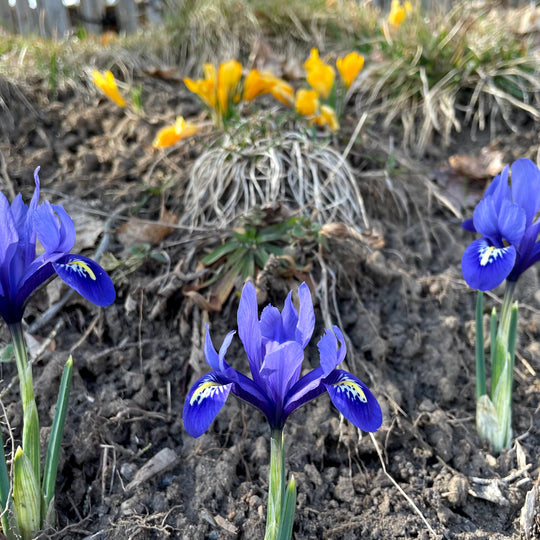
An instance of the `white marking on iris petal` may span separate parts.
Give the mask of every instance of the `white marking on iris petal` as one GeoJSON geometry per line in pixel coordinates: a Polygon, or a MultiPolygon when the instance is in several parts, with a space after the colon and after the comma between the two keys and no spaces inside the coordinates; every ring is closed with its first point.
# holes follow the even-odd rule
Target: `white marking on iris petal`
{"type": "Polygon", "coordinates": [[[354,381],[347,378],[343,378],[342,380],[334,384],[338,392],[346,392],[348,399],[352,400],[359,399],[361,402],[366,403],[367,399],[364,392],[358,383],[354,381]]]}
{"type": "Polygon", "coordinates": [[[202,384],[196,389],[192,396],[190,400],[190,405],[193,406],[194,404],[198,406],[207,398],[213,398],[217,394],[221,393],[223,389],[223,385],[210,381],[202,384]]]}
{"type": "Polygon", "coordinates": [[[89,278],[95,281],[96,277],[94,273],[88,265],[88,264],[78,260],[75,260],[63,265],[65,267],[70,270],[72,270],[79,274],[83,278],[89,278]]]}
{"type": "Polygon", "coordinates": [[[480,260],[479,262],[481,266],[485,266],[494,262],[497,258],[501,257],[506,250],[506,248],[497,248],[493,246],[486,246],[479,249],[480,260]]]}

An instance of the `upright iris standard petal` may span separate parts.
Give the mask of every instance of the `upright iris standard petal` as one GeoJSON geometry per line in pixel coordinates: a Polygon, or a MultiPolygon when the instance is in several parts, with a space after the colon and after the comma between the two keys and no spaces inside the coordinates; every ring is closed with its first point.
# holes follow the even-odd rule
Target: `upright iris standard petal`
{"type": "Polygon", "coordinates": [[[314,326],[314,316],[312,300],[307,285],[301,284],[299,291],[300,310],[293,305],[290,293],[287,298],[282,312],[270,305],[265,307],[259,321],[255,287],[247,282],[242,292],[238,313],[238,332],[247,354],[253,379],[249,378],[232,368],[224,359],[233,334],[228,333],[218,355],[213,345],[208,332],[205,347],[206,360],[214,371],[198,380],[188,395],[184,408],[184,421],[187,429],[193,436],[198,436],[208,427],[223,404],[229,392],[260,410],[266,417],[272,429],[281,430],[290,414],[310,400],[327,391],[338,408],[359,427],[373,432],[380,426],[381,420],[380,408],[375,399],[365,386],[353,376],[336,368],[344,359],[346,352],[345,341],[339,328],[333,326],[333,332],[327,330],[319,344],[321,365],[300,378],[305,348],[312,334],[314,326]]]}
{"type": "Polygon", "coordinates": [[[365,432],[373,432],[378,430],[382,423],[382,411],[376,399],[363,382],[348,372],[341,370],[335,370],[323,381],[333,403],[340,412],[350,421],[365,432]]]}
{"type": "Polygon", "coordinates": [[[112,303],[115,298],[115,290],[111,279],[101,266],[90,259],[79,255],[74,255],[68,254],[61,259],[53,263],[53,267],[60,278],[68,285],[88,300],[93,303],[100,306],[106,306],[112,303]]]}
{"type": "Polygon", "coordinates": [[[505,167],[500,175],[496,176],[486,191],[485,195],[475,209],[472,221],[467,219],[462,226],[467,230],[480,233],[483,237],[471,243],[465,251],[462,260],[462,271],[466,282],[473,288],[485,291],[495,288],[505,280],[516,281],[523,272],[539,259],[535,256],[540,228],[540,222],[534,220],[540,210],[540,169],[529,159],[520,159],[512,164],[511,187],[509,183],[509,166],[505,167]]]}
{"type": "Polygon", "coordinates": [[[218,376],[214,371],[201,377],[193,386],[187,396],[183,412],[183,420],[186,431],[192,436],[196,438],[203,434],[208,428],[223,406],[231,390],[232,383],[226,384],[222,384],[218,376]]]}
{"type": "Polygon", "coordinates": [[[527,225],[530,225],[540,208],[540,171],[536,165],[530,160],[526,159],[520,159],[513,163],[511,168],[512,174],[512,183],[511,188],[513,201],[522,208],[526,215],[526,219],[527,225]]]}
{"type": "Polygon", "coordinates": [[[47,200],[39,206],[39,184],[38,169],[34,172],[36,188],[29,206],[25,204],[19,194],[10,206],[4,195],[0,193],[0,280],[0,314],[8,324],[14,324],[21,321],[27,300],[32,293],[56,273],[69,285],[95,304],[102,306],[108,305],[115,299],[115,291],[111,280],[102,268],[92,260],[82,256],[76,256],[69,253],[75,242],[75,228],[72,220],[62,206],[50,204],[47,200]],[[40,243],[43,251],[38,257],[36,253],[36,239],[40,243]]]}

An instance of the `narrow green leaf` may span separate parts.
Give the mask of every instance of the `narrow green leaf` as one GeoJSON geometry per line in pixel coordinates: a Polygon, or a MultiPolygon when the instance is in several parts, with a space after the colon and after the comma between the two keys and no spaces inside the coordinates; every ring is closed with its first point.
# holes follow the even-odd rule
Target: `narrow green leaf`
{"type": "Polygon", "coordinates": [[[57,473],[59,456],[63,433],[70,391],[71,386],[73,362],[71,355],[64,368],[60,385],[56,408],[51,431],[45,463],[42,488],[45,503],[44,506],[44,512],[48,512],[48,508],[54,497],[54,493],[57,473]]]}
{"type": "Polygon", "coordinates": [[[38,414],[36,404],[34,400],[31,400],[24,409],[23,418],[23,425],[22,448],[25,454],[32,464],[35,477],[39,480],[41,472],[41,456],[38,414]]]}
{"type": "Polygon", "coordinates": [[[484,339],[483,330],[483,292],[479,290],[477,293],[476,314],[475,322],[476,326],[476,341],[475,345],[476,367],[476,399],[479,399],[482,395],[486,394],[485,369],[484,339]]]}
{"type": "Polygon", "coordinates": [[[9,540],[15,540],[20,532],[17,525],[14,522],[13,515],[11,510],[10,487],[10,481],[6,463],[2,436],[0,431],[0,505],[1,503],[0,511],[2,515],[1,519],[1,523],[4,534],[9,540]]]}
{"type": "Polygon", "coordinates": [[[292,532],[294,521],[296,502],[296,484],[294,475],[292,475],[287,487],[284,500],[280,524],[278,534],[278,540],[290,540],[292,536],[292,532]]]}
{"type": "Polygon", "coordinates": [[[497,313],[495,308],[493,308],[491,313],[490,324],[490,362],[492,370],[495,362],[496,344],[497,327],[498,323],[497,313]]]}
{"type": "Polygon", "coordinates": [[[237,241],[230,241],[223,244],[205,256],[201,259],[201,263],[206,266],[208,266],[216,262],[224,256],[233,251],[239,247],[237,241]]]}
{"type": "Polygon", "coordinates": [[[13,466],[13,475],[14,479],[13,492],[13,500],[22,540],[32,540],[34,533],[40,529],[41,517],[40,507],[41,503],[41,495],[38,481],[35,476],[32,463],[26,455],[21,447],[18,447],[14,457],[13,466]]]}

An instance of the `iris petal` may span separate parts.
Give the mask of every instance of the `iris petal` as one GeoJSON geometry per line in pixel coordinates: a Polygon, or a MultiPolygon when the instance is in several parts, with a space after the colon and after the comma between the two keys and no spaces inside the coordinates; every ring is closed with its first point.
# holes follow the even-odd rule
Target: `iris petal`
{"type": "Polygon", "coordinates": [[[290,341],[280,345],[265,356],[263,365],[261,369],[261,377],[265,382],[269,394],[275,402],[281,405],[288,390],[298,381],[304,356],[304,351],[300,344],[294,341],[290,341]]]}
{"type": "Polygon", "coordinates": [[[511,244],[517,247],[520,243],[524,235],[526,223],[526,216],[525,211],[516,204],[512,203],[508,200],[504,200],[502,204],[498,217],[498,226],[501,236],[511,244]]]}
{"type": "Polygon", "coordinates": [[[58,215],[49,201],[44,201],[35,211],[33,215],[34,227],[38,238],[46,253],[62,252],[66,252],[70,251],[74,244],[75,238],[75,230],[73,222],[61,206],[56,206],[57,209],[61,209],[58,215]]]}
{"type": "Polygon", "coordinates": [[[299,314],[295,336],[296,340],[304,347],[307,345],[313,333],[315,322],[315,317],[311,294],[308,286],[304,283],[302,283],[299,288],[298,292],[300,304],[299,314]]]}
{"type": "Polygon", "coordinates": [[[382,425],[382,411],[376,399],[363,382],[353,375],[343,370],[335,370],[323,381],[333,403],[340,412],[350,421],[356,426],[366,432],[374,432],[382,425]]]}
{"type": "Polygon", "coordinates": [[[527,225],[532,223],[535,216],[540,209],[540,171],[536,165],[529,159],[519,159],[513,163],[511,168],[512,174],[512,186],[511,186],[513,202],[518,204],[525,212],[527,225]]]}
{"type": "Polygon", "coordinates": [[[237,314],[238,330],[239,336],[244,346],[249,362],[250,367],[254,380],[258,380],[260,368],[262,360],[261,329],[259,325],[257,300],[255,287],[251,282],[247,282],[244,287],[241,296],[237,314]]]}
{"type": "Polygon", "coordinates": [[[57,261],[52,263],[55,271],[64,282],[88,300],[99,306],[108,306],[115,300],[115,291],[112,281],[103,268],[89,258],[78,255],[68,254],[57,261]]]}
{"type": "Polygon", "coordinates": [[[232,383],[224,383],[214,371],[201,377],[193,386],[187,396],[183,411],[183,420],[186,431],[195,438],[200,436],[206,431],[225,403],[230,392],[232,383]]]}
{"type": "Polygon", "coordinates": [[[485,196],[478,204],[474,210],[473,219],[474,226],[477,232],[488,238],[493,242],[500,242],[500,232],[498,226],[498,218],[493,197],[489,196],[485,196]]]}
{"type": "Polygon", "coordinates": [[[346,345],[342,334],[338,327],[333,326],[334,333],[327,329],[325,331],[318,344],[320,359],[320,363],[325,376],[329,375],[343,360],[346,354],[346,345]],[[340,347],[338,351],[336,335],[340,342],[340,347]]]}
{"type": "Polygon", "coordinates": [[[471,288],[485,291],[492,290],[502,283],[511,272],[516,260],[516,248],[512,245],[502,248],[495,247],[482,238],[471,243],[466,249],[462,258],[462,272],[465,280],[471,288]]]}

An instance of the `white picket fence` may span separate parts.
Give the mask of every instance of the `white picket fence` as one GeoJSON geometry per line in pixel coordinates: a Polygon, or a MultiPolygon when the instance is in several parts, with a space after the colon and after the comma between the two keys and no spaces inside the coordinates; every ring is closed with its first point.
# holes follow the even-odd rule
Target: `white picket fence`
{"type": "Polygon", "coordinates": [[[98,34],[103,32],[106,20],[112,17],[115,21],[116,30],[127,33],[133,32],[143,24],[155,24],[161,22],[161,14],[162,2],[158,0],[146,0],[142,1],[128,0],[115,0],[113,6],[107,5],[105,0],[80,0],[77,4],[66,7],[61,0],[15,0],[14,5],[12,0],[0,0],[0,27],[9,32],[25,35],[38,35],[44,37],[61,38],[80,27],[84,27],[88,33],[98,34]]]}

